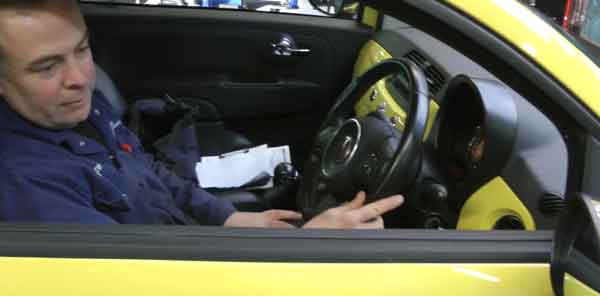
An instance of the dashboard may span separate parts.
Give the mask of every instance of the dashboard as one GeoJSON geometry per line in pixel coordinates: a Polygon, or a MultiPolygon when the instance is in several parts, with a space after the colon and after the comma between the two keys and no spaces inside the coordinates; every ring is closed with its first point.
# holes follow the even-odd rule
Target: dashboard
{"type": "MultiPolygon", "coordinates": [[[[411,219],[418,224],[402,226],[471,229],[545,229],[553,227],[557,210],[564,201],[568,167],[568,150],[560,132],[547,116],[522,96],[474,61],[440,41],[414,28],[400,24],[378,33],[363,47],[355,64],[354,75],[359,76],[376,63],[392,57],[409,59],[422,69],[427,79],[430,102],[429,117],[423,144],[422,168],[414,183],[409,199],[420,201],[411,204],[420,215],[411,219]],[[442,202],[432,200],[428,195],[448,195],[442,202]]],[[[399,131],[403,130],[409,104],[405,78],[396,76],[383,79],[371,87],[353,107],[358,118],[364,116],[381,109],[399,131]]]]}

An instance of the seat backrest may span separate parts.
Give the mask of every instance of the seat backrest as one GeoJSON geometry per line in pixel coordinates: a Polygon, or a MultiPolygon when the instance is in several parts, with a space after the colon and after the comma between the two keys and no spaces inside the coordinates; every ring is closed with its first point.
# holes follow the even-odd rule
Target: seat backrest
{"type": "Polygon", "coordinates": [[[96,63],[96,82],[95,89],[102,93],[110,103],[118,116],[121,118],[127,109],[127,102],[123,98],[121,94],[112,80],[104,70],[96,63]]]}

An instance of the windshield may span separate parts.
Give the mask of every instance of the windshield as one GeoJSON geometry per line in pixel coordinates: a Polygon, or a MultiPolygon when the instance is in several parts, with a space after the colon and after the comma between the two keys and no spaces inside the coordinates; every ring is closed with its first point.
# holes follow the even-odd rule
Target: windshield
{"type": "Polygon", "coordinates": [[[569,0],[567,3],[563,19],[562,27],[572,36],[573,43],[581,49],[598,65],[600,65],[600,0],[569,0]]]}
{"type": "MultiPolygon", "coordinates": [[[[313,7],[308,0],[83,0],[80,2],[109,3],[150,6],[172,6],[189,7],[204,8],[244,10],[281,13],[286,13],[307,15],[320,16],[328,16],[320,12],[313,7]]],[[[332,2],[327,0],[323,0],[320,2],[332,2]]]]}
{"type": "Polygon", "coordinates": [[[581,1],[582,9],[580,13],[581,22],[580,27],[580,36],[590,42],[596,45],[596,46],[600,46],[600,6],[597,0],[589,0],[587,1],[581,1]]]}
{"type": "Polygon", "coordinates": [[[559,20],[556,16],[549,15],[549,4],[542,4],[530,1],[523,1],[533,12],[559,32],[599,67],[600,67],[600,8],[598,4],[600,0],[580,0],[568,1],[566,10],[564,12],[564,25],[560,25],[563,20],[559,20]]]}

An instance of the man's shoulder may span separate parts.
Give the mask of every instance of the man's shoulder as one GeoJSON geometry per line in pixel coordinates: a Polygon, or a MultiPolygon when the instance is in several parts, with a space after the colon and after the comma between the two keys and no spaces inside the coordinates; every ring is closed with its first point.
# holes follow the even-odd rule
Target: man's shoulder
{"type": "Polygon", "coordinates": [[[35,158],[30,155],[10,153],[6,153],[0,152],[0,178],[4,186],[8,186],[16,180],[36,180],[59,179],[69,178],[75,171],[73,167],[57,166],[51,159],[35,158]]]}
{"type": "Polygon", "coordinates": [[[65,147],[51,143],[23,134],[13,133],[6,131],[0,131],[0,161],[4,168],[9,168],[13,171],[26,172],[41,172],[55,169],[59,170],[64,168],[57,167],[57,160],[67,157],[65,147]]]}
{"type": "Polygon", "coordinates": [[[92,108],[93,108],[92,112],[100,111],[103,116],[108,120],[115,121],[119,120],[113,107],[109,101],[101,91],[95,90],[92,96],[92,108]]]}
{"type": "Polygon", "coordinates": [[[33,152],[43,152],[49,148],[57,145],[53,143],[49,143],[33,133],[29,133],[20,131],[6,130],[0,130],[0,154],[2,154],[14,156],[22,154],[30,154],[33,152]]]}

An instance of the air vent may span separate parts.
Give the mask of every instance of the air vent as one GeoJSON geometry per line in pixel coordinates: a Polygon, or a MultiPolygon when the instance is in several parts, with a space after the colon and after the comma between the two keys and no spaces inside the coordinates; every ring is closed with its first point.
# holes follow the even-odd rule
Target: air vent
{"type": "Polygon", "coordinates": [[[562,197],[552,194],[546,194],[540,199],[539,204],[540,209],[543,214],[553,217],[557,216],[565,208],[566,202],[562,197]]]}
{"type": "Polygon", "coordinates": [[[493,229],[502,230],[525,230],[525,227],[519,218],[512,216],[508,215],[510,216],[504,216],[496,222],[496,223],[493,228],[493,229]]]}
{"type": "Polygon", "coordinates": [[[444,84],[446,80],[444,76],[437,68],[418,52],[413,50],[404,56],[414,62],[423,70],[426,77],[429,89],[430,94],[435,95],[437,94],[444,84]]]}

